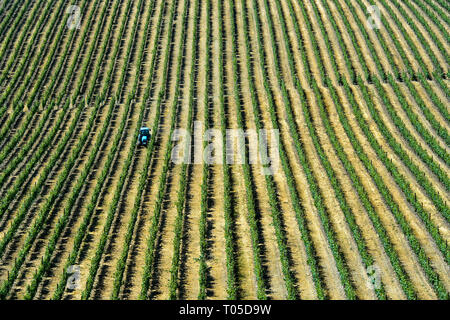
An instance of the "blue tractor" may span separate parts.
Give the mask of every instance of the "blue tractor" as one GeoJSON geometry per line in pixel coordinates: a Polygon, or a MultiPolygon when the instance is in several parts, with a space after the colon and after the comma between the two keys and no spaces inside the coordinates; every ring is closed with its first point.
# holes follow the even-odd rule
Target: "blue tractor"
{"type": "Polygon", "coordinates": [[[150,129],[146,127],[141,127],[139,132],[138,141],[138,145],[141,146],[147,146],[148,142],[149,143],[151,135],[150,133],[150,129]]]}

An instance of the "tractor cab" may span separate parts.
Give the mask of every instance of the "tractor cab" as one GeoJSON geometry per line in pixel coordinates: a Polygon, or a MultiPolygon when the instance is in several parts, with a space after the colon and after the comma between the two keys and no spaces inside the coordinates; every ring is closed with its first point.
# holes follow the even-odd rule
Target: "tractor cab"
{"type": "Polygon", "coordinates": [[[151,135],[150,133],[150,129],[146,127],[141,127],[139,132],[138,141],[138,145],[146,146],[149,143],[151,135]]]}

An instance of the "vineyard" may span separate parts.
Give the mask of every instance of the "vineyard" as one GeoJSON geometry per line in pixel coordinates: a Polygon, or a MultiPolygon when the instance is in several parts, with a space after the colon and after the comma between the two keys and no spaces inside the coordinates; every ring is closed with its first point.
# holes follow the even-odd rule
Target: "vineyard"
{"type": "Polygon", "coordinates": [[[450,2],[443,0],[77,0],[10,1],[0,1],[0,299],[234,299],[450,299],[450,2]],[[245,133],[237,138],[243,161],[230,161],[229,132],[245,133]],[[151,135],[146,147],[139,146],[139,128],[150,127],[151,135]]]}

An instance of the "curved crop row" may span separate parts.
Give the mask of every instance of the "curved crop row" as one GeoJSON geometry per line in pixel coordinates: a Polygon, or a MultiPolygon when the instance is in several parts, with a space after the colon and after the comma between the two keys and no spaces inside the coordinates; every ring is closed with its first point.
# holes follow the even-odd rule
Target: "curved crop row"
{"type": "MultiPolygon", "coordinates": [[[[82,108],[79,107],[83,104],[79,104],[77,111],[70,127],[63,138],[58,144],[55,149],[56,150],[53,154],[50,161],[49,161],[40,177],[39,181],[29,193],[26,198],[27,207],[31,205],[32,201],[36,198],[43,184],[66,145],[71,136],[80,116],[82,108]]],[[[23,183],[33,168],[34,163],[38,161],[36,154],[33,158],[34,161],[28,163],[24,171],[22,171],[18,178],[17,178],[13,187],[9,189],[5,197],[0,201],[0,217],[4,215],[11,202],[22,187],[23,183]]],[[[48,145],[41,145],[38,150],[37,154],[41,154],[48,145]]],[[[63,108],[66,109],[69,107],[68,101],[63,108]]],[[[55,132],[59,129],[56,127],[51,130],[55,132]]],[[[58,122],[62,121],[63,117],[60,117],[58,122]]],[[[47,139],[48,143],[50,143],[49,139],[47,139]]]]}
{"type": "MultiPolygon", "coordinates": [[[[338,152],[342,162],[346,167],[347,172],[353,172],[350,176],[355,184],[357,190],[371,220],[375,229],[379,236],[385,251],[390,260],[402,288],[408,299],[416,299],[416,294],[409,278],[404,269],[389,237],[369,198],[358,177],[348,162],[344,160],[344,152],[338,152]]],[[[330,92],[341,123],[357,155],[362,162],[383,196],[389,206],[396,207],[388,190],[380,176],[373,165],[372,162],[364,151],[362,146],[359,142],[354,133],[342,108],[342,103],[339,98],[333,85],[329,82],[330,92]]],[[[357,103],[353,100],[350,100],[351,103],[357,103]]],[[[338,150],[341,148],[335,148],[338,150]]]]}
{"type": "MultiPolygon", "coordinates": [[[[396,126],[398,126],[400,131],[410,138],[407,140],[418,155],[421,155],[422,160],[429,164],[432,170],[439,178],[441,182],[445,185],[448,191],[448,178],[426,153],[409,132],[388,101],[386,95],[382,94],[387,109],[396,126]]],[[[387,79],[396,92],[402,106],[413,124],[429,144],[434,151],[435,149],[437,153],[445,162],[448,157],[446,155],[445,149],[439,146],[435,140],[422,125],[417,117],[412,113],[411,109],[404,99],[402,99],[403,95],[399,91],[397,84],[390,74],[387,79]]],[[[412,162],[403,151],[402,161],[412,170],[418,180],[425,189],[433,201],[444,215],[444,216],[448,215],[448,209],[440,196],[434,191],[435,190],[417,167],[411,167],[412,162]]],[[[377,77],[373,77],[373,80],[378,90],[381,90],[384,94],[384,90],[377,77]]],[[[417,100],[417,95],[414,95],[414,91],[411,91],[418,102],[425,114],[427,114],[428,109],[424,106],[420,104],[420,100],[417,100]]],[[[377,121],[378,117],[374,117],[375,121],[383,127],[385,127],[381,120],[377,121]]],[[[411,84],[409,80],[405,75],[404,78],[411,90],[411,84]]],[[[391,136],[387,129],[381,132],[386,132],[386,136],[391,136]]],[[[401,149],[400,145],[397,144],[397,149],[401,149]]],[[[432,119],[428,113],[427,118],[432,119]]],[[[357,48],[357,43],[353,45],[357,48]]],[[[374,51],[371,52],[376,54],[374,51]]]]}
{"type": "MultiPolygon", "coordinates": [[[[40,28],[37,28],[28,43],[27,49],[20,60],[19,66],[15,66],[15,72],[12,78],[8,80],[8,84],[0,98],[0,104],[3,104],[12,93],[15,86],[19,79],[23,74],[26,68],[27,70],[27,79],[31,78],[37,66],[41,61],[42,56],[46,51],[46,47],[51,43],[50,39],[57,30],[65,31],[65,28],[55,28],[55,23],[59,20],[60,16],[64,12],[63,7],[64,2],[61,2],[58,7],[56,12],[48,22],[50,26],[42,39],[38,38],[39,34],[38,32],[40,28]],[[28,68],[31,59],[29,57],[33,52],[33,45],[38,39],[44,44],[40,49],[33,61],[33,67],[28,68]]],[[[42,14],[38,22],[38,26],[42,25],[49,14],[50,7],[47,7],[46,13],[42,14]]],[[[0,78],[0,84],[6,78],[9,65],[5,68],[4,73],[0,78]]],[[[69,17],[67,16],[64,21],[64,24],[69,17]]],[[[22,86],[24,86],[25,81],[22,81],[22,86]]],[[[53,46],[58,43],[56,41],[53,46]]],[[[9,56],[14,58],[14,55],[9,56]]]]}
{"type": "MultiPolygon", "coordinates": [[[[25,180],[33,168],[34,164],[38,162],[41,156],[52,143],[52,138],[57,131],[57,127],[54,127],[50,133],[53,133],[46,138],[46,143],[39,146],[38,152],[34,155],[31,161],[27,162],[27,165],[24,171],[21,172],[13,188],[9,189],[6,196],[0,203],[0,218],[2,215],[4,210],[8,207],[10,202],[21,188],[21,185],[25,180]]],[[[87,69],[95,47],[91,47],[81,71],[81,75],[85,75],[87,69]]],[[[59,119],[62,119],[65,114],[66,110],[65,109],[69,106],[69,102],[66,102],[65,106],[62,112],[59,119]]],[[[45,173],[40,177],[46,176],[50,173],[51,169],[47,167],[44,171],[45,173]]],[[[86,104],[89,103],[89,98],[85,99],[86,104]]],[[[23,157],[27,153],[23,152],[23,157]]],[[[16,163],[11,163],[11,166],[15,164],[16,163]]],[[[44,183],[45,179],[41,181],[44,183]]],[[[63,149],[60,150],[62,153],[63,149]]],[[[9,171],[4,172],[8,173],[9,171]]]]}
{"type": "MultiPolygon", "coordinates": [[[[78,143],[65,165],[63,171],[59,176],[54,188],[51,192],[45,203],[41,208],[38,214],[36,222],[30,230],[30,237],[26,240],[25,245],[21,250],[19,255],[21,258],[16,262],[18,263],[10,272],[8,276],[8,280],[1,285],[0,290],[0,299],[4,299],[11,286],[13,281],[17,275],[20,265],[23,261],[24,256],[29,249],[35,237],[40,230],[54,201],[59,194],[64,182],[68,176],[71,169],[78,157],[90,132],[95,117],[92,116],[96,114],[100,104],[97,104],[95,108],[92,110],[89,124],[78,141],[78,143]]],[[[42,187],[42,183],[43,179],[40,178],[38,182],[23,205],[20,207],[19,211],[10,227],[0,242],[0,256],[3,256],[6,246],[14,235],[17,229],[27,213],[32,202],[42,187]]],[[[68,140],[69,135],[66,135],[65,139],[63,140],[58,149],[62,150],[68,140]]],[[[51,168],[56,162],[58,158],[52,157],[47,168],[51,168]]],[[[82,109],[78,108],[78,119],[82,109]]],[[[72,129],[67,133],[73,133],[72,129]]],[[[74,130],[75,126],[72,127],[74,130]]]]}
{"type": "MultiPolygon", "coordinates": [[[[350,273],[342,252],[341,246],[337,240],[335,232],[331,224],[328,211],[324,203],[324,196],[320,190],[315,176],[311,168],[310,162],[307,158],[297,126],[293,117],[292,104],[285,83],[281,76],[282,71],[278,59],[278,44],[276,40],[272,19],[270,15],[267,0],[265,0],[265,9],[269,23],[269,27],[275,64],[277,80],[282,92],[284,105],[288,116],[287,118],[290,131],[299,160],[307,179],[312,196],[328,240],[331,251],[332,251],[341,280],[343,286],[348,299],[355,299],[356,295],[354,286],[350,279],[350,273]]],[[[261,29],[259,18],[256,17],[257,23],[261,29]]],[[[276,112],[274,120],[278,122],[276,112]]],[[[344,80],[345,76],[340,78],[344,80]]]]}
{"type": "MultiPolygon", "coordinates": [[[[350,1],[345,1],[365,40],[365,44],[369,47],[369,50],[374,60],[377,67],[378,71],[382,77],[383,81],[387,81],[387,71],[381,63],[380,58],[377,53],[367,31],[365,26],[357,14],[356,9],[350,1]]],[[[392,69],[396,79],[401,79],[400,67],[396,64],[394,60],[391,52],[386,44],[381,37],[381,35],[377,30],[375,33],[383,50],[392,69]]],[[[410,74],[414,73],[408,61],[405,61],[407,69],[410,74]]],[[[359,0],[357,0],[360,7],[363,8],[363,3],[359,0]]],[[[352,35],[353,33],[353,28],[346,28],[352,35]]],[[[354,47],[360,47],[354,41],[354,47]]],[[[332,0],[336,2],[339,2],[339,0],[332,0]]]]}
{"type": "MultiPolygon", "coordinates": [[[[114,143],[95,188],[90,200],[87,206],[87,210],[75,236],[75,240],[71,251],[64,267],[60,280],[52,297],[53,300],[58,300],[62,298],[68,277],[68,270],[69,266],[73,265],[78,257],[82,242],[84,238],[101,192],[115,159],[117,160],[116,153],[119,148],[120,141],[122,141],[122,137],[116,136],[114,143]]],[[[106,79],[111,79],[119,50],[120,46],[120,41],[117,41],[113,53],[108,74],[106,79]]],[[[119,39],[122,38],[125,30],[125,26],[128,19],[123,19],[119,34],[119,39]]],[[[128,112],[129,105],[132,103],[134,94],[128,96],[125,106],[128,112]]],[[[132,1],[128,0],[125,17],[129,17],[132,1]]],[[[100,95],[105,97],[108,86],[109,81],[107,80],[103,89],[103,91],[100,95]]],[[[157,33],[158,36],[162,18],[162,13],[159,18],[157,33]]],[[[154,63],[155,61],[154,56],[153,57],[150,74],[153,74],[154,63]]],[[[126,178],[122,172],[121,179],[123,185],[126,178]]],[[[119,130],[124,130],[121,123],[119,130]]],[[[129,119],[127,118],[121,121],[126,121],[129,119]]],[[[156,49],[154,46],[153,52],[154,53],[156,49]]]]}
{"type": "MultiPolygon", "coordinates": [[[[333,0],[334,3],[346,28],[346,30],[349,34],[353,44],[358,43],[354,33],[352,31],[352,27],[343,11],[340,1],[336,0],[333,0]]],[[[347,52],[346,47],[341,35],[342,30],[337,27],[335,20],[331,11],[326,1],[321,0],[326,9],[329,17],[330,17],[333,24],[334,29],[336,33],[336,37],[338,38],[340,46],[346,58],[347,52]]],[[[356,52],[361,66],[363,70],[365,79],[370,83],[372,75],[370,71],[366,62],[367,57],[365,57],[361,50],[359,45],[353,47],[356,52]]],[[[385,73],[377,56],[374,61],[382,77],[385,73]]]]}
{"type": "MultiPolygon", "coordinates": [[[[409,0],[405,0],[403,1],[413,13],[415,17],[419,20],[438,48],[440,53],[443,55],[447,63],[450,63],[450,58],[448,53],[445,49],[440,40],[433,31],[430,27],[427,21],[426,22],[421,13],[413,6],[409,0]]],[[[424,11],[431,17],[433,22],[437,25],[440,31],[447,40],[450,36],[446,29],[442,27],[439,21],[428,9],[424,11]]],[[[424,10],[424,3],[418,2],[419,6],[424,10]]],[[[398,2],[395,0],[394,2],[398,7],[398,2]]],[[[401,9],[403,15],[405,10],[401,9]]],[[[421,41],[424,38],[422,37],[421,41]]]]}
{"type": "MultiPolygon", "coordinates": [[[[298,1],[305,22],[308,30],[309,39],[312,43],[313,48],[315,57],[317,61],[322,61],[322,54],[319,48],[316,37],[314,36],[313,27],[310,21],[310,19],[307,13],[304,5],[302,1],[298,1]]],[[[296,33],[300,44],[304,44],[307,39],[302,37],[299,29],[298,24],[297,18],[293,9],[291,0],[288,1],[291,16],[295,26],[296,26],[296,33]]],[[[326,79],[328,76],[328,74],[324,64],[318,64],[322,85],[326,86],[326,79]]],[[[337,66],[333,63],[333,70],[336,76],[340,77],[339,72],[337,72],[337,66]]]]}
{"type": "MultiPolygon", "coordinates": [[[[450,24],[450,19],[441,8],[440,8],[435,4],[433,0],[425,0],[425,1],[435,12],[439,14],[439,16],[447,22],[447,24],[450,24]]],[[[442,2],[447,6],[447,10],[450,11],[450,7],[446,2],[442,2]]],[[[423,0],[414,0],[415,3],[421,2],[423,0]]],[[[441,2],[441,4],[443,3],[439,0],[436,1],[441,2]]],[[[431,11],[430,9],[429,11],[431,11]]]]}
{"type": "MultiPolygon", "coordinates": [[[[442,212],[448,220],[449,214],[449,209],[428,180],[425,175],[406,153],[400,143],[396,141],[394,137],[385,124],[373,104],[369,104],[369,110],[375,122],[391,147],[397,155],[401,158],[403,163],[408,167],[422,186],[430,196],[432,201],[442,212]]],[[[395,110],[380,83],[375,78],[375,84],[387,110],[390,114],[395,124],[401,133],[411,145],[413,149],[438,177],[440,181],[448,191],[450,182],[447,176],[419,144],[407,129],[399,117],[395,114],[395,110]]]]}
{"type": "MultiPolygon", "coordinates": [[[[438,296],[445,299],[447,294],[438,275],[434,271],[424,251],[405,218],[400,211],[398,206],[394,201],[387,188],[381,180],[377,178],[375,181],[379,190],[381,191],[395,218],[409,242],[430,282],[432,283],[438,296]]],[[[429,219],[428,215],[423,209],[421,204],[417,200],[409,191],[410,189],[407,183],[397,171],[391,160],[387,159],[387,154],[378,143],[363,117],[360,110],[355,101],[355,100],[348,85],[345,81],[344,86],[347,96],[351,103],[352,108],[360,126],[367,138],[379,157],[391,173],[393,177],[404,193],[409,202],[413,204],[420,215],[422,219],[429,219]]],[[[368,94],[367,89],[360,78],[357,78],[362,89],[364,98],[370,109],[374,109],[373,102],[368,94]]],[[[448,263],[450,256],[446,248],[446,244],[441,241],[436,242],[448,263]]],[[[435,240],[441,237],[437,229],[435,232],[430,232],[435,240]]],[[[434,226],[430,223],[425,223],[428,230],[434,226]]]]}
{"type": "MultiPolygon", "coordinates": [[[[423,73],[430,77],[433,70],[429,70],[425,64],[422,57],[418,51],[417,47],[415,45],[403,26],[399,21],[397,16],[393,10],[388,6],[384,0],[381,0],[381,2],[399,29],[402,35],[405,39],[412,52],[415,59],[418,63],[423,73]]],[[[397,50],[400,54],[403,62],[407,64],[407,68],[411,77],[414,73],[405,52],[404,45],[401,44],[398,38],[398,34],[391,28],[391,24],[389,22],[386,18],[384,14],[381,14],[381,21],[384,27],[388,32],[390,37],[394,43],[397,50]]],[[[375,0],[371,0],[368,2],[372,5],[376,5],[375,0]]],[[[380,30],[376,30],[377,35],[381,35],[380,30]]]]}
{"type": "MultiPolygon", "coordinates": [[[[114,219],[125,182],[129,174],[129,168],[130,168],[133,155],[133,151],[136,145],[138,132],[136,131],[134,138],[131,142],[130,148],[127,159],[126,159],[117,185],[114,193],[114,197],[109,207],[106,220],[97,249],[93,258],[92,258],[88,277],[84,291],[82,293],[82,299],[88,299],[93,288],[95,277],[97,273],[99,264],[103,254],[109,232],[114,219]]],[[[137,6],[137,17],[135,18],[130,36],[131,40],[129,41],[125,55],[125,59],[124,64],[119,82],[118,91],[118,97],[117,101],[119,101],[125,84],[125,72],[130,64],[134,45],[136,39],[138,26],[140,23],[142,16],[143,1],[140,0],[137,6]]],[[[135,95],[137,85],[135,84],[132,91],[128,96],[126,103],[127,115],[129,106],[135,95]]],[[[93,86],[89,90],[89,95],[93,93],[93,86]]],[[[128,10],[132,9],[129,2],[128,6],[128,10]]],[[[140,118],[144,117],[141,113],[140,118]]],[[[108,90],[107,86],[104,91],[108,90]]],[[[117,138],[117,142],[121,139],[117,138]]],[[[66,273],[67,269],[63,271],[66,273]]]]}
{"type": "MultiPolygon", "coordinates": [[[[351,208],[347,202],[343,193],[341,184],[338,179],[330,161],[324,151],[317,136],[309,109],[307,103],[307,99],[300,84],[294,62],[293,53],[289,45],[290,41],[288,36],[284,18],[281,9],[280,2],[277,0],[276,2],[282,28],[286,50],[290,63],[292,79],[301,98],[301,105],[310,135],[321,160],[322,164],[326,171],[335,193],[337,199],[346,219],[361,256],[362,260],[367,268],[373,264],[373,258],[367,250],[367,246],[362,235],[361,229],[359,227],[356,223],[354,215],[351,208]]],[[[324,108],[319,89],[315,80],[312,81],[312,86],[316,96],[319,107],[323,112],[324,108]]],[[[383,287],[375,289],[379,299],[386,299],[386,294],[383,287]]],[[[292,114],[289,115],[293,118],[292,114]]],[[[322,111],[321,115],[324,115],[322,111]]]]}
{"type": "MultiPolygon", "coordinates": [[[[36,4],[32,11],[28,13],[28,19],[22,26],[23,28],[19,38],[10,50],[10,54],[7,60],[4,67],[0,77],[0,86],[6,78],[7,71],[9,71],[15,59],[18,55],[23,45],[26,43],[25,38],[27,35],[29,28],[34,25],[38,30],[42,24],[36,24],[34,21],[37,15],[39,7],[40,1],[38,4],[36,1],[36,4]]],[[[8,51],[8,46],[14,35],[16,32],[16,37],[18,32],[17,26],[22,22],[21,20],[26,11],[29,9],[29,6],[32,1],[28,0],[26,4],[23,6],[21,11],[10,26],[8,34],[2,41],[2,46],[0,52],[0,60],[4,60],[3,59],[8,51]]],[[[4,28],[9,20],[10,19],[7,18],[2,21],[2,25],[4,23],[4,28]]],[[[49,1],[46,8],[52,4],[49,1]]]]}
{"type": "MultiPolygon", "coordinates": [[[[335,34],[338,40],[338,43],[341,48],[341,51],[344,57],[345,64],[351,80],[354,83],[356,83],[356,77],[357,73],[349,57],[348,53],[347,48],[342,38],[341,34],[338,30],[338,28],[329,8],[326,2],[323,2],[323,6],[326,10],[328,15],[329,20],[336,31],[335,34]]],[[[310,1],[311,5],[315,13],[316,19],[317,19],[323,36],[325,40],[329,55],[333,55],[333,47],[331,46],[327,31],[326,31],[323,20],[321,15],[317,7],[316,1],[310,1]]],[[[369,78],[369,75],[366,71],[366,78],[369,78]]]]}
{"type": "MultiPolygon", "coordinates": [[[[5,9],[4,5],[1,6],[0,11],[0,15],[2,15],[2,20],[0,24],[0,34],[2,37],[2,44],[4,44],[7,37],[4,37],[4,33],[6,27],[10,21],[10,19],[14,18],[14,22],[8,26],[17,26],[17,25],[23,16],[24,12],[26,12],[32,2],[31,0],[27,0],[25,3],[21,3],[21,7],[19,2],[14,2],[11,7],[8,8],[7,13],[4,13],[5,9]],[[20,11],[18,13],[17,11],[20,7],[20,11]]],[[[16,28],[9,28],[9,35],[16,28]]]]}
{"type": "MultiPolygon", "coordinates": [[[[0,177],[0,188],[3,183],[5,178],[16,166],[19,163],[23,160],[24,156],[28,154],[31,149],[35,144],[36,140],[45,124],[50,112],[54,106],[58,106],[61,102],[61,98],[54,102],[53,102],[44,110],[44,115],[40,121],[37,129],[33,133],[26,145],[22,146],[18,155],[9,161],[7,168],[0,177]]],[[[0,163],[4,160],[9,153],[23,136],[23,135],[28,128],[28,124],[35,115],[36,111],[40,110],[48,101],[48,94],[45,99],[41,100],[40,104],[34,103],[32,108],[27,114],[26,118],[6,146],[3,147],[0,156],[0,163]]],[[[63,65],[63,59],[61,59],[56,67],[57,71],[61,69],[63,65]]],[[[46,92],[49,92],[56,80],[56,77],[54,77],[51,84],[48,88],[46,92]]],[[[88,26],[89,26],[93,19],[92,19],[94,12],[93,10],[89,18],[88,26]]],[[[85,28],[85,34],[87,33],[89,28],[85,28]]],[[[66,53],[69,46],[69,42],[66,47],[66,53]]],[[[74,66],[76,60],[74,58],[74,66]]],[[[31,104],[31,101],[27,102],[31,104]]]]}
{"type": "MultiPolygon", "coordinates": [[[[45,43],[39,52],[38,57],[35,59],[32,67],[28,68],[27,79],[22,81],[22,94],[27,87],[28,81],[31,77],[38,66],[41,62],[42,55],[46,50],[46,45],[50,43],[49,38],[57,28],[53,27],[62,11],[62,3],[61,3],[57,12],[53,17],[51,21],[51,26],[45,35],[43,41],[45,43]]],[[[19,79],[30,60],[28,57],[30,53],[28,50],[24,55],[23,59],[19,67],[16,66],[14,75],[9,81],[0,98],[0,105],[7,106],[10,95],[14,93],[14,86],[19,79]]],[[[0,141],[3,139],[18,115],[23,111],[24,103],[20,101],[22,97],[19,94],[19,98],[12,101],[13,111],[8,120],[6,125],[2,126],[2,130],[0,133],[0,141]]],[[[35,33],[29,43],[34,43],[37,34],[35,33]]],[[[55,52],[55,46],[57,43],[56,41],[51,48],[52,54],[55,52]]],[[[0,116],[2,116],[2,111],[0,111],[0,116]]],[[[5,77],[8,75],[5,72],[5,77]]],[[[2,81],[0,77],[0,84],[2,81]]],[[[60,29],[64,31],[64,28],[60,29]]],[[[28,47],[29,50],[32,47],[28,47]]]]}
{"type": "MultiPolygon", "coordinates": [[[[159,180],[157,196],[153,211],[152,222],[150,227],[144,266],[143,270],[144,274],[139,299],[147,299],[150,285],[150,280],[154,266],[154,259],[156,238],[159,228],[160,217],[167,181],[167,175],[171,158],[171,152],[173,144],[173,140],[169,138],[164,158],[163,166],[159,180]]],[[[186,48],[187,26],[187,13],[189,1],[185,0],[182,20],[181,25],[181,36],[178,51],[178,57],[176,67],[175,93],[173,99],[170,110],[170,130],[167,136],[172,137],[176,125],[177,113],[179,106],[180,84],[183,67],[184,53],[186,48]]],[[[163,82],[158,96],[157,107],[157,112],[154,123],[150,145],[151,151],[156,140],[156,136],[161,133],[157,130],[160,116],[161,106],[166,98],[164,93],[167,89],[167,85],[169,81],[168,70],[170,52],[166,51],[163,73],[163,82]]],[[[174,15],[178,1],[173,2],[170,13],[171,14],[170,21],[173,21],[174,15]]],[[[168,43],[172,42],[173,36],[173,23],[171,23],[169,28],[168,43]]],[[[151,153],[148,152],[146,162],[150,163],[151,153]]]]}
{"type": "MultiPolygon", "coordinates": [[[[66,163],[64,170],[58,177],[58,181],[56,182],[57,188],[51,192],[44,205],[39,212],[34,223],[28,231],[28,235],[16,259],[14,264],[9,273],[7,281],[3,283],[0,289],[0,297],[5,297],[17,276],[21,266],[25,260],[27,255],[39,233],[42,229],[52,205],[59,194],[64,181],[69,174],[74,164],[77,160],[79,151],[84,147],[87,138],[89,134],[89,129],[92,125],[95,118],[91,116],[91,120],[86,130],[78,141],[77,146],[66,163]]],[[[57,236],[63,229],[63,223],[66,222],[73,206],[82,188],[90,169],[91,169],[109,124],[112,114],[114,103],[111,103],[109,109],[108,114],[101,131],[97,137],[94,147],[85,166],[82,171],[71,192],[68,196],[67,204],[64,210],[64,215],[56,226],[57,236]]],[[[50,241],[50,247],[56,244],[57,237],[55,235],[50,241]]],[[[93,110],[97,111],[102,102],[98,101],[96,106],[93,110]]]]}
{"type": "MultiPolygon", "coordinates": [[[[429,131],[424,126],[421,121],[419,116],[413,112],[404,95],[395,81],[392,76],[388,76],[388,80],[394,90],[396,94],[397,99],[399,100],[402,107],[414,127],[430,148],[437,155],[450,167],[450,157],[446,150],[439,144],[435,137],[431,135],[429,131]]],[[[437,128],[442,130],[437,132],[444,137],[443,138],[449,140],[448,136],[447,131],[443,128],[435,121],[435,125],[439,125],[437,128]]],[[[422,100],[417,94],[413,95],[415,99],[418,103],[422,110],[428,110],[424,104],[422,100]]],[[[412,87],[410,81],[406,80],[409,85],[410,90],[412,87]]],[[[394,116],[393,119],[401,119],[397,116],[394,116]]],[[[447,190],[449,190],[450,185],[446,185],[447,190]]],[[[447,182],[443,180],[444,184],[447,182]]],[[[414,94],[414,91],[410,92],[414,94]]],[[[448,176],[447,181],[448,183],[448,176]]]]}
{"type": "MultiPolygon", "coordinates": [[[[292,170],[291,165],[288,160],[287,153],[283,142],[281,139],[279,149],[283,170],[287,178],[287,182],[298,225],[305,248],[307,257],[307,262],[310,268],[315,286],[318,298],[323,299],[327,298],[327,294],[325,290],[319,267],[313,242],[308,229],[304,211],[297,189],[292,170]]],[[[244,23],[246,31],[247,63],[249,75],[255,121],[257,128],[261,128],[261,112],[256,99],[256,90],[252,72],[253,66],[249,55],[252,50],[249,40],[248,31],[248,21],[244,14],[244,23]]],[[[269,110],[274,130],[279,128],[275,113],[275,106],[273,94],[270,88],[270,85],[267,80],[267,70],[265,70],[263,45],[261,37],[257,37],[258,39],[259,62],[262,69],[266,74],[264,78],[264,86],[269,102],[269,110]]],[[[242,4],[246,11],[244,0],[241,0],[242,4]]],[[[319,54],[317,50],[315,54],[319,54]]]]}
{"type": "MultiPolygon", "coordinates": [[[[448,142],[448,136],[447,132],[435,119],[418,95],[411,83],[410,79],[405,75],[401,76],[393,74],[397,78],[403,78],[421,109],[432,126],[445,141],[448,142]]],[[[358,23],[360,30],[365,36],[372,55],[380,72],[382,72],[383,76],[383,81],[387,81],[388,79],[387,75],[379,63],[379,59],[377,54],[372,45],[371,41],[367,37],[367,33],[364,27],[362,26],[360,21],[354,12],[354,7],[352,13],[353,12],[354,16],[358,23]]],[[[353,31],[346,18],[340,6],[339,1],[334,0],[337,5],[343,19],[351,36],[354,47],[357,52],[360,52],[359,45],[356,40],[353,31]]],[[[445,109],[445,108],[436,96],[429,86],[425,86],[426,90],[431,96],[434,103],[441,109],[445,109]]],[[[423,84],[425,81],[424,76],[420,72],[417,76],[423,84]]],[[[438,145],[438,154],[442,154],[443,150],[438,145]]],[[[393,81],[396,87],[397,85],[392,78],[389,78],[391,85],[393,81]]],[[[363,65],[367,65],[364,59],[360,60],[363,65]]],[[[368,67],[364,67],[365,70],[368,67]]],[[[371,83],[374,81],[368,81],[371,83]]]]}
{"type": "MultiPolygon", "coordinates": [[[[450,97],[450,91],[447,85],[443,80],[441,77],[437,76],[436,75],[435,80],[444,93],[446,98],[449,99],[450,97]]],[[[450,114],[448,108],[443,104],[437,104],[439,111],[444,118],[447,122],[448,125],[450,122],[450,114]]],[[[426,79],[422,76],[423,77],[419,77],[419,78],[421,82],[427,90],[428,92],[432,90],[427,88],[429,88],[430,87],[426,79]]]]}
{"type": "MultiPolygon", "coordinates": [[[[59,219],[56,225],[55,230],[45,252],[40,265],[36,272],[34,273],[32,282],[27,288],[26,299],[32,299],[36,293],[37,288],[44,275],[50,267],[52,255],[56,247],[57,242],[60,236],[69,220],[71,209],[75,203],[77,195],[75,194],[72,199],[68,203],[64,211],[64,215],[59,219]]],[[[108,171],[115,156],[115,154],[118,148],[118,143],[123,135],[117,134],[114,139],[113,144],[95,189],[93,194],[98,196],[104,181],[106,179],[108,171]]],[[[124,130],[125,123],[127,119],[129,104],[127,104],[118,132],[122,133],[124,130]]],[[[82,185],[82,183],[87,177],[87,175],[82,178],[79,178],[78,182],[73,189],[76,190],[82,185]]],[[[111,30],[112,23],[115,19],[119,5],[117,1],[114,10],[114,15],[111,21],[110,28],[111,30]]],[[[105,122],[109,124],[113,109],[109,109],[105,122]]],[[[102,58],[105,53],[107,40],[100,55],[102,58]]],[[[115,104],[116,100],[114,96],[110,103],[115,104]]],[[[91,157],[96,155],[97,152],[91,152],[91,157]]],[[[95,80],[90,84],[94,87],[95,80]]],[[[114,67],[111,64],[110,73],[114,67]]],[[[108,39],[110,36],[110,32],[108,32],[108,39]]],[[[88,212],[91,207],[92,206],[88,206],[88,212]]],[[[88,161],[92,161],[90,157],[88,161]]]]}
{"type": "MultiPolygon", "coordinates": [[[[383,25],[386,29],[395,46],[395,47],[400,55],[402,63],[405,65],[407,73],[412,77],[414,77],[415,72],[410,61],[407,56],[395,33],[392,29],[390,25],[386,20],[385,16],[381,14],[381,20],[383,25]]],[[[382,47],[384,52],[387,56],[389,62],[393,69],[396,70],[396,65],[393,58],[391,50],[384,39],[379,29],[373,29],[379,41],[379,43],[382,47]]],[[[419,64],[427,78],[431,76],[428,71],[424,65],[422,60],[420,60],[419,64]]],[[[361,0],[357,0],[358,5],[361,9],[366,11],[368,9],[361,0]]],[[[401,80],[401,73],[395,71],[397,80],[401,80]]],[[[346,2],[349,7],[353,6],[349,0],[346,0],[346,2]]],[[[376,4],[372,1],[370,1],[371,6],[376,4]]],[[[361,30],[365,28],[363,27],[361,30]]]]}
{"type": "MultiPolygon", "coordinates": [[[[432,71],[443,73],[444,71],[437,58],[430,46],[430,45],[416,25],[416,23],[406,12],[403,7],[399,4],[397,0],[390,0],[406,21],[417,37],[431,60],[433,64],[436,69],[432,71]]],[[[423,19],[420,15],[416,15],[415,17],[419,22],[423,24],[431,36],[433,41],[442,53],[446,58],[448,64],[448,55],[444,49],[441,42],[429,28],[427,23],[423,19]]],[[[380,0],[383,4],[391,14],[398,25],[400,22],[397,16],[393,11],[391,7],[387,4],[385,0],[380,0]]],[[[401,28],[402,32],[408,43],[412,48],[415,54],[417,50],[413,42],[409,40],[409,37],[404,28],[401,28]]],[[[404,3],[409,4],[408,0],[404,1],[404,3]]],[[[416,13],[414,9],[412,13],[416,13]]]]}
{"type": "MultiPolygon", "coordinates": [[[[154,144],[153,135],[149,145],[143,168],[140,175],[137,193],[134,205],[131,212],[131,218],[129,222],[121,256],[117,264],[115,273],[114,274],[114,280],[113,291],[111,295],[111,299],[119,299],[119,294],[122,284],[123,276],[125,269],[131,242],[135,230],[135,226],[140,208],[142,195],[147,184],[149,170],[154,148],[154,144]]],[[[143,53],[146,46],[145,38],[140,48],[137,61],[138,61],[138,65],[137,70],[141,70],[143,53]]],[[[150,19],[147,19],[144,29],[144,35],[147,34],[150,23],[150,19]]],[[[132,92],[136,92],[139,78],[137,76],[133,87],[132,92]]],[[[185,10],[183,20],[187,16],[187,12],[185,10]]],[[[143,104],[141,114],[145,113],[143,109],[145,104],[143,104]]],[[[153,7],[156,1],[153,1],[151,6],[153,7]]]]}

